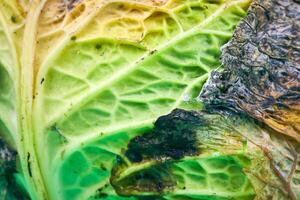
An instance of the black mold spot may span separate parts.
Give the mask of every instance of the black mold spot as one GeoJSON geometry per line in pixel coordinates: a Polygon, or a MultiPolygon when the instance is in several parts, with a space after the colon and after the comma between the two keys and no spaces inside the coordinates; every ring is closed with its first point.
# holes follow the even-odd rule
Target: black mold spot
{"type": "Polygon", "coordinates": [[[147,133],[142,136],[138,136],[131,140],[128,146],[128,149],[125,154],[131,162],[140,162],[144,159],[158,159],[165,158],[180,159],[186,155],[194,155],[199,153],[198,144],[196,136],[196,128],[204,123],[198,116],[197,112],[192,112],[176,109],[171,114],[164,116],[160,117],[155,123],[155,127],[151,132],[147,133]]]}

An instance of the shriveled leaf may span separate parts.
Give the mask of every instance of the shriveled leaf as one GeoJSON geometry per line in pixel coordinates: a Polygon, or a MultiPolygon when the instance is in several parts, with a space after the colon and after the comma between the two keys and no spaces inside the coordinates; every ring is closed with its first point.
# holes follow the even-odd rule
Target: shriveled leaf
{"type": "Polygon", "coordinates": [[[230,106],[239,111],[242,111],[263,122],[275,130],[281,133],[291,137],[300,143],[300,109],[299,105],[300,99],[300,61],[299,57],[300,53],[299,47],[300,29],[300,4],[291,0],[282,2],[278,1],[262,1],[255,2],[251,8],[248,15],[243,22],[240,23],[235,32],[232,40],[223,48],[222,59],[226,69],[221,73],[215,72],[207,84],[200,97],[212,106],[222,104],[230,106]]]}
{"type": "MultiPolygon", "coordinates": [[[[300,102],[299,89],[300,84],[299,63],[299,3],[292,1],[279,2],[275,1],[258,1],[250,7],[249,15],[238,25],[233,38],[223,49],[222,59],[225,66],[225,70],[221,72],[213,72],[209,80],[200,95],[200,99],[204,101],[208,109],[215,110],[219,110],[226,107],[236,112],[244,113],[258,120],[269,127],[263,134],[251,136],[246,135],[253,143],[261,148],[270,162],[270,165],[273,171],[277,176],[281,184],[274,184],[276,181],[266,180],[267,176],[263,178],[259,178],[263,185],[266,185],[265,189],[258,193],[258,198],[264,198],[267,196],[273,196],[279,199],[285,198],[296,199],[300,198],[299,181],[299,170],[300,166],[298,160],[300,155],[299,148],[300,135],[299,128],[300,123],[299,102],[300,102]],[[286,193],[286,197],[282,197],[272,189],[277,187],[286,193]]],[[[256,171],[261,168],[258,162],[256,171]]]]}

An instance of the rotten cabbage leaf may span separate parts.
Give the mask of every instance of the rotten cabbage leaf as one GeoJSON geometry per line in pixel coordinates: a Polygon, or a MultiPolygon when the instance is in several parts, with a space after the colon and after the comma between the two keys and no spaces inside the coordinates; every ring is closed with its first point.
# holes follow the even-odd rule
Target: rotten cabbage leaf
{"type": "MultiPolygon", "coordinates": [[[[134,199],[142,197],[127,197],[117,194],[111,183],[112,170],[132,138],[151,130],[154,122],[157,118],[170,112],[176,108],[189,108],[198,109],[203,106],[194,100],[199,93],[210,72],[221,65],[219,58],[221,53],[220,49],[232,36],[233,31],[239,21],[245,16],[251,0],[114,0],[0,0],[0,131],[1,137],[17,155],[15,168],[18,185],[25,190],[33,200],[51,199],[56,200],[82,200],[90,198],[103,199],[134,199]]],[[[241,167],[237,162],[233,166],[241,167]]]]}
{"type": "Polygon", "coordinates": [[[222,61],[224,69],[212,72],[209,79],[203,88],[198,99],[205,103],[205,108],[199,111],[174,110],[170,114],[158,118],[153,129],[142,136],[138,136],[131,140],[121,162],[115,165],[112,183],[118,193],[124,195],[148,196],[160,199],[288,199],[296,200],[300,198],[300,159],[299,128],[300,123],[299,106],[300,99],[299,48],[299,27],[300,5],[292,1],[260,1],[253,2],[247,16],[237,27],[231,40],[222,49],[222,61]]]}

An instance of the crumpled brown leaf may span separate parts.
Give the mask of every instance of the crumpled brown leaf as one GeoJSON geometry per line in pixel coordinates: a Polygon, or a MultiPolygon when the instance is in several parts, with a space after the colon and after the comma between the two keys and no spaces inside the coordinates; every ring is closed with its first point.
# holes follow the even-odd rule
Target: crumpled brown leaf
{"type": "Polygon", "coordinates": [[[251,7],[247,16],[238,26],[235,31],[232,40],[222,49],[222,60],[226,70],[219,72],[213,72],[210,79],[200,94],[200,99],[204,101],[209,107],[219,107],[226,106],[238,112],[244,112],[257,119],[263,122],[273,129],[282,134],[289,136],[300,143],[300,4],[292,0],[257,0],[251,7]]]}

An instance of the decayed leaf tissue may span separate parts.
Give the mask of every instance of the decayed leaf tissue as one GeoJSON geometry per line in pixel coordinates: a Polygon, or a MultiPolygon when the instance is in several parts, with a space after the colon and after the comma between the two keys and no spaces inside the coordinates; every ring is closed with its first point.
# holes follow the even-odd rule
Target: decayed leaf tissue
{"type": "Polygon", "coordinates": [[[300,2],[295,0],[0,0],[0,200],[270,200],[300,200],[300,2]]]}

